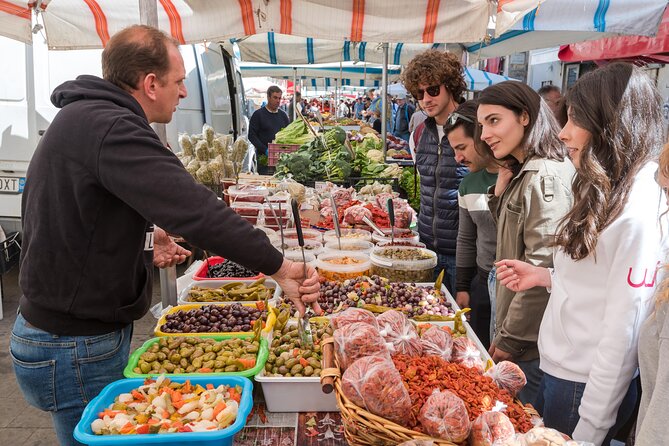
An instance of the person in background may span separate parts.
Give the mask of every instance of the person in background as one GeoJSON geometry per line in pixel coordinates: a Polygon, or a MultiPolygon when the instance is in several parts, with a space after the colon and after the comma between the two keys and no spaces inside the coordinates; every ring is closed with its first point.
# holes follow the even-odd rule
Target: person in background
{"type": "Polygon", "coordinates": [[[277,132],[288,125],[290,122],[288,116],[284,111],[279,109],[279,105],[281,101],[282,91],[279,87],[273,85],[268,88],[267,93],[267,104],[254,112],[250,120],[249,127],[249,139],[256,149],[256,154],[257,158],[268,155],[268,145],[274,138],[277,132]]]}
{"type": "MultiPolygon", "coordinates": [[[[553,244],[558,224],[571,208],[573,200],[571,185],[575,172],[574,167],[567,157],[567,149],[558,137],[559,128],[552,113],[536,92],[526,85],[516,81],[506,81],[482,90],[479,97],[477,137],[487,144],[478,146],[484,156],[502,160],[493,194],[489,194],[489,206],[497,224],[497,238],[496,259],[516,259],[547,268],[553,266],[553,244]]],[[[525,403],[534,402],[538,394],[542,373],[539,367],[539,355],[537,340],[541,318],[548,302],[549,294],[545,288],[534,288],[515,292],[497,283],[496,294],[496,332],[489,351],[494,362],[508,360],[517,363],[527,377],[527,384],[517,396],[525,403]]]]}
{"type": "Polygon", "coordinates": [[[28,404],[50,413],[60,445],[76,445],[73,432],[86,405],[108,384],[121,378],[128,359],[134,321],[146,315],[151,303],[155,267],[173,266],[191,253],[173,242],[166,232],[180,235],[191,243],[273,277],[301,311],[310,303],[317,308],[318,274],[309,266],[305,280],[303,264],[286,261],[261,230],[252,227],[205,186],[198,184],[152,129],[150,123],[169,123],[181,99],[186,98],[184,63],[175,40],[155,28],[136,24],[113,35],[101,55],[103,79],[86,74],[56,87],[50,99],[60,110],[39,143],[30,163],[22,199],[23,237],[19,282],[23,293],[8,347],[17,381],[28,404]]]}
{"type": "MultiPolygon", "coordinates": [[[[579,440],[608,446],[613,437],[632,415],[637,401],[637,346],[642,325],[652,309],[652,300],[658,267],[666,257],[667,224],[662,225],[662,215],[667,212],[666,199],[654,177],[658,170],[655,157],[664,140],[664,129],[660,106],[661,98],[653,83],[643,70],[631,64],[614,63],[589,73],[578,80],[567,95],[568,121],[560,134],[578,171],[571,190],[577,200],[561,222],[555,243],[554,270],[513,260],[503,260],[498,263],[498,279],[513,292],[540,287],[550,288],[551,293],[539,333],[539,350],[544,374],[536,407],[542,415],[545,424],[579,440]]],[[[658,439],[653,444],[665,444],[666,438],[658,439]]]]}
{"type": "Polygon", "coordinates": [[[364,104],[361,97],[357,97],[355,101],[353,106],[354,118],[358,120],[360,120],[363,118],[364,104]]]}
{"type": "Polygon", "coordinates": [[[377,110],[373,112],[372,128],[377,132],[380,134],[382,130],[382,122],[380,114],[381,113],[377,110]]]}
{"type": "Polygon", "coordinates": [[[408,142],[410,136],[410,132],[409,128],[410,120],[415,111],[415,107],[406,101],[406,94],[402,93],[398,94],[396,99],[398,108],[396,112],[394,130],[393,135],[408,142]]]}
{"type": "Polygon", "coordinates": [[[458,58],[452,54],[433,50],[429,50],[418,55],[411,60],[402,74],[403,83],[428,116],[424,123],[415,129],[409,141],[416,156],[415,162],[420,178],[420,209],[418,219],[418,230],[421,240],[430,249],[437,253],[438,261],[435,273],[445,270],[444,283],[451,295],[455,295],[455,281],[456,269],[455,262],[459,217],[458,194],[459,185],[467,170],[455,160],[455,154],[444,133],[444,127],[450,115],[456,108],[466,87],[462,73],[462,66],[458,58]]]}
{"type": "Polygon", "coordinates": [[[427,115],[424,110],[421,109],[419,105],[416,105],[414,114],[411,117],[409,124],[409,130],[411,134],[420,124],[424,122],[427,117],[427,115]]]}
{"type": "Polygon", "coordinates": [[[487,192],[490,187],[495,185],[499,167],[495,159],[482,157],[477,151],[474,136],[476,124],[478,102],[471,100],[463,103],[449,117],[444,129],[447,138],[455,153],[455,160],[468,168],[470,173],[465,176],[459,186],[459,224],[456,254],[456,301],[461,308],[468,307],[472,309],[470,315],[470,324],[483,344],[488,348],[490,342],[491,322],[491,303],[487,285],[488,277],[495,259],[496,243],[496,227],[487,203],[487,192]]]}
{"type": "MultiPolygon", "coordinates": [[[[304,110],[302,101],[301,94],[300,92],[296,92],[295,95],[295,99],[297,107],[297,110],[302,114],[304,110]]],[[[288,108],[288,117],[290,122],[294,121],[293,120],[294,110],[293,101],[292,99],[289,103],[288,108]]],[[[295,114],[296,118],[298,118],[299,120],[299,115],[295,114]]]]}
{"type": "MultiPolygon", "coordinates": [[[[652,314],[642,325],[639,336],[638,351],[641,386],[642,390],[636,428],[635,444],[639,446],[651,446],[662,444],[669,436],[669,425],[666,420],[665,408],[669,406],[669,275],[667,275],[667,256],[663,262],[663,271],[658,273],[658,285],[652,314]]],[[[655,178],[663,191],[665,201],[669,205],[669,143],[664,145],[659,158],[659,167],[655,178]]]]}
{"type": "Polygon", "coordinates": [[[563,126],[565,122],[563,122],[562,111],[563,110],[562,103],[563,98],[560,90],[557,86],[553,85],[545,85],[540,88],[537,92],[547,104],[554,115],[559,124],[563,126]]]}
{"type": "Polygon", "coordinates": [[[337,109],[337,116],[335,116],[339,119],[342,119],[348,117],[349,109],[349,108],[346,103],[342,98],[337,109]]]}

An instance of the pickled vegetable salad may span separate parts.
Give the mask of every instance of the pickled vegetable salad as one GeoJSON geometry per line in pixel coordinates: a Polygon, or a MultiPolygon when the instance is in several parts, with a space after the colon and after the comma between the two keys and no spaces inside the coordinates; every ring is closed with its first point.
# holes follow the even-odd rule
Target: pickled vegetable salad
{"type": "Polygon", "coordinates": [[[182,383],[173,382],[162,375],[155,380],[146,379],[144,384],[128,393],[120,394],[108,408],[98,414],[98,418],[92,422],[91,429],[96,435],[139,434],[187,432],[200,432],[224,429],[234,423],[238,411],[242,388],[238,386],[232,387],[225,385],[214,386],[208,383],[205,389],[199,385],[192,386],[189,381],[182,383]]]}

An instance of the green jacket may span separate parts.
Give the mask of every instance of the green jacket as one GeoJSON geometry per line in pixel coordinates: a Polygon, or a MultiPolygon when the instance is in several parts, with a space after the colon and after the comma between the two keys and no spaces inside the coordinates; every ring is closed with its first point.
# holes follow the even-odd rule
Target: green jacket
{"type": "MultiPolygon", "coordinates": [[[[500,197],[489,197],[489,206],[497,225],[497,241],[496,260],[517,259],[536,266],[553,267],[553,242],[559,222],[572,206],[573,201],[571,186],[575,171],[573,164],[567,158],[563,162],[535,157],[525,161],[520,170],[500,197]]],[[[550,294],[545,287],[536,287],[529,290],[515,293],[497,282],[496,295],[496,335],[494,342],[501,350],[511,353],[516,361],[528,361],[539,358],[537,342],[540,325],[550,294]]]]}

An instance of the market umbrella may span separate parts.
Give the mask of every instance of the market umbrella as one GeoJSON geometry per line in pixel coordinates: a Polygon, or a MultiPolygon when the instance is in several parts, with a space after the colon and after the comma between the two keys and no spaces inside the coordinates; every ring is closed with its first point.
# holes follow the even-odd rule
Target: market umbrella
{"type": "Polygon", "coordinates": [[[667,4],[665,0],[544,0],[539,6],[523,16],[522,20],[518,20],[507,32],[497,32],[496,37],[489,41],[479,41],[466,45],[466,50],[473,55],[482,59],[502,56],[534,49],[545,48],[620,35],[630,35],[651,36],[656,33],[667,4]]]}

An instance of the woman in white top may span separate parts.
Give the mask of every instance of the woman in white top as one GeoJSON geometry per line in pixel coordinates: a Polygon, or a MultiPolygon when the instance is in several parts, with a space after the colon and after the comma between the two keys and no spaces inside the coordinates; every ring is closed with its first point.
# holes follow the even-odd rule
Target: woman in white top
{"type": "Polygon", "coordinates": [[[664,139],[660,96],[650,79],[637,67],[630,64],[615,63],[587,74],[577,82],[567,95],[568,122],[560,134],[578,171],[573,184],[574,206],[561,222],[555,239],[554,271],[513,260],[503,260],[497,263],[498,281],[513,291],[536,287],[548,287],[552,292],[541,324],[538,342],[541,368],[544,373],[537,405],[546,425],[572,436],[576,440],[608,445],[617,431],[630,417],[636,403],[637,345],[641,325],[650,313],[658,266],[666,257],[662,239],[667,233],[667,226],[661,227],[661,217],[667,207],[660,188],[654,178],[658,166],[653,160],[664,139]]]}

